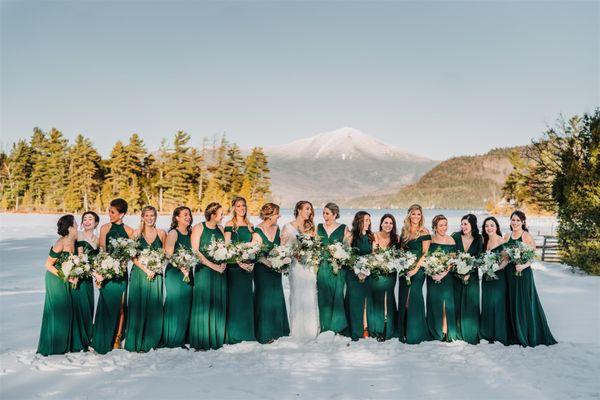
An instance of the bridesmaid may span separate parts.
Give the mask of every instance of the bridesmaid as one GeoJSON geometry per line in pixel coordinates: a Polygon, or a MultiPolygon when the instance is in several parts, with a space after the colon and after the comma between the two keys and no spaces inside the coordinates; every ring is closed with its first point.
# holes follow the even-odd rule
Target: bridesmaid
{"type": "MultiPolygon", "coordinates": [[[[252,264],[229,264],[226,270],[228,294],[227,301],[226,343],[232,344],[244,341],[256,341],[254,330],[253,268],[252,264]]],[[[247,203],[243,197],[235,197],[232,202],[232,219],[225,224],[225,242],[240,243],[251,242],[253,229],[247,215],[247,203]]]]}
{"type": "MultiPolygon", "coordinates": [[[[147,352],[158,347],[162,335],[163,315],[163,276],[150,271],[141,264],[139,258],[134,258],[129,285],[127,329],[126,330],[125,349],[129,351],[142,352],[147,352]]],[[[156,228],[157,210],[152,206],[145,206],[141,212],[141,224],[140,229],[134,232],[134,237],[138,238],[138,243],[140,251],[148,248],[162,252],[166,237],[166,231],[156,228]]]]}
{"type": "MultiPolygon", "coordinates": [[[[366,310],[368,301],[370,294],[371,281],[370,277],[358,276],[352,270],[346,273],[346,289],[345,306],[348,324],[345,334],[355,341],[362,337],[368,337],[367,314],[366,310]]],[[[365,211],[359,211],[355,215],[352,225],[351,238],[351,245],[359,256],[371,254],[373,247],[374,236],[370,229],[371,225],[370,214],[365,211]]]]}
{"type": "MultiPolygon", "coordinates": [[[[190,313],[192,301],[193,279],[189,270],[182,271],[168,264],[165,271],[165,294],[161,346],[171,348],[185,348],[190,318],[190,313]],[[190,282],[183,282],[186,275],[190,278],[190,282]]],[[[193,219],[191,209],[185,206],[180,206],[174,209],[169,233],[166,238],[164,249],[167,256],[172,256],[181,246],[191,250],[191,242],[190,238],[193,219]]]]}
{"type": "Polygon", "coordinates": [[[225,343],[225,335],[227,304],[227,279],[225,274],[226,264],[217,264],[210,260],[206,251],[212,240],[224,240],[224,233],[220,223],[223,217],[223,210],[221,204],[213,202],[208,205],[205,210],[205,222],[198,224],[193,228],[191,238],[192,248],[199,256],[200,262],[195,268],[194,274],[195,280],[190,320],[189,335],[190,347],[199,350],[218,349],[225,343]]]}
{"type": "Polygon", "coordinates": [[[71,337],[73,318],[73,305],[70,290],[70,283],[77,283],[77,279],[71,279],[69,284],[57,275],[63,259],[74,253],[75,249],[75,241],[77,237],[77,225],[73,215],[64,215],[57,222],[57,230],[60,237],[50,249],[49,256],[46,261],[45,288],[46,288],[45,301],[40,336],[37,352],[44,356],[55,354],[62,354],[71,351],[71,337]]]}
{"type": "MultiPolygon", "coordinates": [[[[427,276],[427,322],[430,334],[434,340],[447,341],[452,341],[457,339],[456,323],[454,304],[453,277],[448,275],[450,269],[446,269],[446,271],[440,274],[432,276],[427,276]]],[[[432,228],[434,233],[429,251],[430,254],[437,250],[446,253],[456,253],[456,245],[454,240],[451,236],[447,235],[448,223],[446,217],[442,215],[437,215],[432,221],[432,228]]]]}
{"type": "MultiPolygon", "coordinates": [[[[369,302],[370,306],[367,307],[367,320],[370,334],[381,342],[398,336],[398,313],[395,295],[395,290],[397,279],[397,272],[395,271],[387,275],[381,275],[377,277],[371,277],[371,294],[369,302]]],[[[390,214],[386,214],[381,217],[379,232],[374,233],[374,245],[375,249],[386,249],[391,247],[396,248],[400,246],[395,217],[390,214]]]]}
{"type": "MultiPolygon", "coordinates": [[[[508,287],[510,329],[509,334],[520,345],[526,347],[533,347],[541,344],[546,345],[552,345],[557,343],[551,333],[546,320],[545,314],[538,296],[530,263],[523,265],[515,265],[515,263],[509,263],[506,270],[506,276],[508,287]],[[522,276],[516,276],[516,272],[520,272],[522,276]]],[[[526,215],[521,211],[517,210],[512,213],[510,223],[511,233],[505,236],[508,245],[521,241],[535,249],[535,241],[528,231],[526,224],[526,215]]]]}
{"type": "MultiPolygon", "coordinates": [[[[347,271],[344,269],[339,269],[335,275],[328,255],[321,260],[317,274],[318,303],[321,332],[332,331],[337,334],[342,333],[347,326],[347,321],[344,306],[344,290],[347,271]]],[[[323,209],[323,214],[324,224],[318,224],[317,233],[320,237],[324,246],[327,246],[338,242],[342,242],[351,235],[346,225],[336,223],[340,213],[338,205],[334,203],[327,203],[323,209]]]]}
{"type": "MultiPolygon", "coordinates": [[[[94,296],[93,281],[91,275],[87,278],[80,279],[77,287],[71,290],[71,294],[74,312],[73,317],[72,351],[76,352],[83,351],[87,351],[91,344],[93,329],[94,303],[94,296]]],[[[79,256],[86,254],[90,263],[93,257],[99,253],[98,238],[95,232],[100,220],[98,214],[92,211],[85,211],[82,216],[81,226],[84,231],[79,231],[77,241],[75,245],[79,256]]]]}
{"type": "MultiPolygon", "coordinates": [[[[480,331],[479,336],[491,343],[498,342],[508,346],[507,291],[507,287],[505,271],[507,261],[506,256],[500,265],[500,269],[496,273],[497,279],[492,280],[484,277],[481,282],[481,314],[480,331]]],[[[483,247],[486,252],[502,253],[504,248],[504,243],[497,219],[494,217],[487,217],[483,223],[483,247]]]]}
{"type": "MultiPolygon", "coordinates": [[[[103,283],[103,278],[96,274],[95,276],[97,284],[100,285],[99,295],[94,323],[92,346],[97,353],[105,354],[114,348],[119,348],[123,332],[125,315],[127,280],[127,276],[112,279],[103,283]]],[[[111,201],[109,209],[109,222],[101,227],[99,241],[100,248],[110,253],[112,249],[110,243],[110,238],[128,238],[133,236],[133,229],[123,224],[123,219],[129,206],[125,200],[119,198],[111,201]]]]}
{"type": "Polygon", "coordinates": [[[417,344],[430,339],[425,314],[425,304],[423,296],[423,287],[425,280],[425,275],[421,267],[431,242],[431,237],[428,230],[424,226],[424,220],[422,206],[415,204],[409,208],[403,224],[401,239],[402,247],[414,254],[418,258],[415,266],[407,272],[405,277],[399,279],[398,310],[399,337],[401,341],[410,344],[417,344]]]}
{"type": "MultiPolygon", "coordinates": [[[[458,340],[463,340],[471,344],[477,344],[479,340],[478,334],[479,330],[480,304],[479,276],[477,270],[473,273],[468,275],[465,279],[466,285],[459,279],[454,279],[454,289],[455,309],[457,336],[458,340]]],[[[475,215],[471,214],[467,214],[461,218],[461,231],[453,233],[452,236],[456,244],[458,252],[468,253],[474,257],[479,257],[483,250],[483,242],[477,226],[477,219],[475,215]]]]}
{"type": "MultiPolygon", "coordinates": [[[[254,270],[255,298],[254,308],[256,339],[261,343],[270,343],[283,336],[289,336],[290,330],[282,283],[282,275],[260,262],[256,262],[254,270]]],[[[265,254],[276,245],[280,245],[280,232],[277,222],[280,216],[280,209],[278,205],[271,203],[267,203],[260,209],[260,217],[263,221],[254,229],[253,242],[264,246],[265,254]]]]}

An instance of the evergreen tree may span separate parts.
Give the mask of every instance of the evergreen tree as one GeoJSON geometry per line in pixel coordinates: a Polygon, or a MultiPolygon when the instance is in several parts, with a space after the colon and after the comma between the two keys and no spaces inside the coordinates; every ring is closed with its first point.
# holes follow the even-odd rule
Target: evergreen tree
{"type": "Polygon", "coordinates": [[[240,190],[240,194],[247,199],[249,209],[252,213],[256,213],[263,203],[267,202],[270,196],[270,181],[268,163],[266,155],[261,147],[254,147],[245,160],[244,179],[240,190]]]}
{"type": "Polygon", "coordinates": [[[61,132],[53,128],[49,134],[46,142],[45,159],[47,171],[44,181],[44,185],[47,191],[45,197],[44,208],[48,210],[58,210],[65,211],[64,197],[66,192],[68,168],[67,156],[68,146],[68,140],[63,136],[61,132]]]}
{"type": "Polygon", "coordinates": [[[21,200],[28,188],[30,178],[32,171],[32,156],[33,152],[31,148],[25,140],[18,140],[13,146],[10,154],[3,159],[2,164],[2,175],[4,183],[2,190],[2,198],[4,208],[13,208],[18,211],[21,205],[21,200]]]}
{"type": "Polygon", "coordinates": [[[29,186],[31,194],[30,195],[30,200],[35,210],[36,209],[40,209],[44,203],[44,199],[47,189],[45,185],[49,179],[48,176],[49,175],[48,166],[46,162],[48,157],[47,150],[47,139],[46,135],[41,129],[36,127],[30,140],[30,148],[33,150],[31,155],[33,168],[30,178],[29,186]]]}
{"type": "Polygon", "coordinates": [[[65,205],[67,210],[75,212],[82,210],[86,211],[93,207],[101,184],[101,158],[90,140],[79,134],[76,138],[73,146],[69,149],[68,156],[69,164],[68,183],[65,198],[65,205]]]}

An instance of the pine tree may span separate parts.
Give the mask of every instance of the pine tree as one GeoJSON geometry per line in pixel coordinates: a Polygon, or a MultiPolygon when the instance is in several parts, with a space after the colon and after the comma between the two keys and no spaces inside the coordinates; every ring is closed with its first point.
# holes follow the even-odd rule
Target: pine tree
{"type": "Polygon", "coordinates": [[[42,207],[47,189],[45,185],[48,180],[48,166],[46,162],[48,157],[47,150],[47,136],[41,129],[36,127],[30,140],[30,148],[33,150],[31,155],[33,168],[30,178],[29,186],[31,194],[30,195],[30,200],[35,210],[42,207]]]}
{"type": "Polygon", "coordinates": [[[67,210],[76,212],[82,210],[86,211],[92,208],[101,184],[101,158],[90,140],[79,134],[76,138],[73,146],[69,149],[68,156],[69,164],[68,183],[65,198],[65,205],[67,210]]]}
{"type": "Polygon", "coordinates": [[[127,166],[125,172],[128,182],[128,190],[122,197],[127,200],[133,212],[139,210],[143,207],[142,188],[142,181],[145,173],[144,168],[147,153],[143,141],[138,134],[133,134],[130,138],[129,142],[124,148],[126,156],[126,164],[127,166]]]}
{"type": "Polygon", "coordinates": [[[244,178],[240,192],[248,201],[250,212],[255,213],[270,197],[270,181],[268,163],[266,155],[261,147],[257,147],[252,149],[251,153],[246,158],[245,163],[244,178]]]}
{"type": "Polygon", "coordinates": [[[44,181],[44,185],[47,190],[44,203],[45,209],[65,211],[64,195],[66,191],[67,183],[68,165],[67,161],[68,141],[57,129],[52,128],[47,140],[45,149],[46,157],[45,161],[46,163],[47,173],[44,181]]]}
{"type": "Polygon", "coordinates": [[[127,163],[127,156],[125,147],[121,141],[117,141],[112,150],[109,158],[105,163],[107,171],[106,178],[103,185],[102,196],[102,202],[105,208],[113,198],[122,197],[128,190],[128,180],[126,175],[127,163]]]}
{"type": "Polygon", "coordinates": [[[243,181],[243,177],[244,159],[239,148],[236,144],[233,144],[228,147],[225,159],[222,166],[223,183],[221,185],[221,189],[232,196],[240,192],[243,181]]]}
{"type": "Polygon", "coordinates": [[[21,205],[21,198],[27,191],[32,170],[32,156],[33,152],[31,148],[25,140],[19,140],[12,148],[11,153],[2,161],[2,176],[5,183],[2,189],[2,196],[5,208],[13,208],[18,211],[21,205]]]}

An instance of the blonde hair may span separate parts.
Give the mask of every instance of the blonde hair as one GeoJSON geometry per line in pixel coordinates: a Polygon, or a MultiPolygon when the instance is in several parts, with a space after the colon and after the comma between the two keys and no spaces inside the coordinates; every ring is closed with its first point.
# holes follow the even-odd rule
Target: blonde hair
{"type": "Polygon", "coordinates": [[[303,233],[314,233],[315,229],[314,218],[314,208],[312,204],[308,201],[300,201],[296,203],[294,211],[294,217],[298,217],[299,211],[304,205],[309,204],[311,212],[309,218],[304,221],[303,226],[303,233]]]}
{"type": "Polygon", "coordinates": [[[447,219],[444,215],[440,214],[435,216],[432,221],[432,231],[433,229],[434,233],[437,233],[437,226],[439,222],[445,220],[447,221],[447,219]]]}
{"type": "MultiPolygon", "coordinates": [[[[236,213],[235,207],[237,202],[243,202],[246,207],[247,207],[247,204],[246,199],[243,197],[237,196],[232,199],[230,210],[231,210],[232,215],[231,220],[234,233],[237,229],[237,219],[238,215],[236,213]]],[[[252,226],[247,216],[247,208],[246,209],[246,214],[242,216],[243,218],[244,223],[247,225],[248,229],[252,232],[252,226]]]]}
{"type": "Polygon", "coordinates": [[[276,214],[279,213],[280,208],[277,204],[271,203],[266,203],[261,207],[259,215],[260,217],[263,221],[276,214]]]}
{"type": "Polygon", "coordinates": [[[156,208],[150,205],[146,205],[141,211],[140,233],[139,233],[141,237],[144,233],[146,225],[144,220],[144,216],[146,212],[151,211],[154,213],[155,221],[155,227],[157,216],[158,216],[156,208]]]}
{"type": "Polygon", "coordinates": [[[414,204],[409,207],[406,217],[403,222],[403,225],[401,233],[401,238],[403,241],[407,241],[415,239],[419,236],[419,233],[423,230],[424,226],[424,216],[422,207],[418,204],[414,204]],[[411,238],[410,235],[411,220],[410,218],[413,211],[417,210],[421,212],[421,220],[419,221],[418,228],[416,233],[417,237],[411,238]]]}

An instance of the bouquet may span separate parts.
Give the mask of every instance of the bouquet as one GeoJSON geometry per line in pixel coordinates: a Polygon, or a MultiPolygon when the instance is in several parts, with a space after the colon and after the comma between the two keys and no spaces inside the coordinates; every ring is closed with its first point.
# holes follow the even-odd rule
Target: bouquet
{"type": "MultiPolygon", "coordinates": [[[[509,257],[511,261],[518,265],[523,265],[529,263],[535,259],[535,250],[526,244],[520,241],[511,244],[506,247],[505,250],[509,257]]],[[[522,276],[522,271],[515,271],[515,276],[522,276]]]]}
{"type": "Polygon", "coordinates": [[[321,260],[322,248],[322,243],[319,236],[313,236],[306,234],[299,234],[293,248],[293,254],[301,263],[316,271],[321,260]]]}
{"type": "Polygon", "coordinates": [[[260,253],[262,249],[261,245],[257,243],[245,242],[247,243],[239,243],[235,246],[237,247],[236,254],[236,263],[252,264],[256,262],[260,253]]]}
{"type": "MultiPolygon", "coordinates": [[[[449,267],[449,263],[453,255],[449,253],[445,253],[440,251],[435,251],[427,256],[424,261],[423,264],[425,274],[429,276],[433,276],[438,275],[446,271],[449,267]]],[[[437,285],[441,281],[434,280],[437,285]]]]}
{"type": "MultiPolygon", "coordinates": [[[[62,260],[61,267],[57,269],[58,276],[66,282],[68,282],[70,278],[75,278],[80,279],[91,276],[91,266],[87,255],[85,254],[80,256],[72,254],[62,260]]],[[[76,288],[76,284],[71,283],[71,288],[76,288]]]]}
{"type": "Polygon", "coordinates": [[[462,280],[463,284],[467,285],[469,280],[465,280],[465,277],[475,270],[476,266],[475,263],[476,259],[468,253],[464,252],[460,252],[449,260],[449,264],[456,275],[462,280]]]}
{"type": "MultiPolygon", "coordinates": [[[[174,268],[178,269],[183,272],[182,270],[187,269],[189,272],[199,261],[199,260],[192,250],[186,247],[180,246],[168,259],[169,261],[174,268]]],[[[183,282],[190,283],[189,273],[188,271],[188,275],[184,274],[183,282]]]]}
{"type": "MultiPolygon", "coordinates": [[[[137,257],[140,263],[147,269],[153,272],[157,275],[163,274],[163,269],[165,262],[165,258],[164,253],[160,250],[147,248],[140,251],[137,257]]],[[[148,280],[153,280],[153,278],[151,279],[148,275],[148,280]]]]}
{"type": "Polygon", "coordinates": [[[336,243],[329,245],[325,248],[330,258],[332,266],[333,273],[336,275],[341,268],[349,266],[353,264],[355,260],[355,256],[354,255],[351,247],[345,243],[341,242],[336,242],[336,243]]]}
{"type": "Polygon", "coordinates": [[[268,266],[277,272],[288,274],[288,268],[292,260],[294,253],[292,248],[288,246],[280,245],[275,245],[267,254],[265,258],[267,267],[268,266]]]}
{"type": "Polygon", "coordinates": [[[92,269],[94,272],[104,278],[104,280],[111,279],[124,276],[126,271],[126,265],[124,268],[122,263],[111,255],[105,252],[100,252],[94,259],[92,269]]]}
{"type": "Polygon", "coordinates": [[[137,247],[137,243],[134,239],[120,237],[118,238],[110,238],[109,242],[111,250],[109,252],[112,257],[122,263],[126,263],[130,260],[137,255],[138,251],[137,247]]]}
{"type": "Polygon", "coordinates": [[[402,270],[398,270],[400,275],[404,274],[407,286],[411,286],[411,277],[407,274],[417,262],[418,260],[417,256],[413,253],[409,251],[400,251],[398,256],[399,262],[402,266],[402,270]]]}
{"type": "Polygon", "coordinates": [[[502,261],[503,257],[502,253],[490,252],[485,252],[477,261],[477,265],[483,276],[487,281],[499,279],[496,273],[500,268],[500,264],[502,261]]]}
{"type": "Polygon", "coordinates": [[[371,271],[373,260],[370,255],[364,255],[358,257],[353,267],[353,271],[359,278],[360,282],[363,283],[367,277],[371,274],[371,271]],[[363,278],[360,278],[362,274],[363,278]]]}
{"type": "Polygon", "coordinates": [[[232,264],[236,262],[237,256],[237,249],[235,245],[231,243],[225,243],[225,241],[221,239],[215,239],[213,236],[210,243],[206,248],[206,252],[210,260],[214,262],[219,264],[223,263],[228,264],[232,264]]]}
{"type": "Polygon", "coordinates": [[[371,259],[370,262],[370,272],[373,277],[378,277],[381,275],[388,275],[393,272],[396,271],[399,264],[396,260],[397,253],[395,249],[391,248],[385,249],[378,249],[373,253],[369,255],[371,259]]]}

